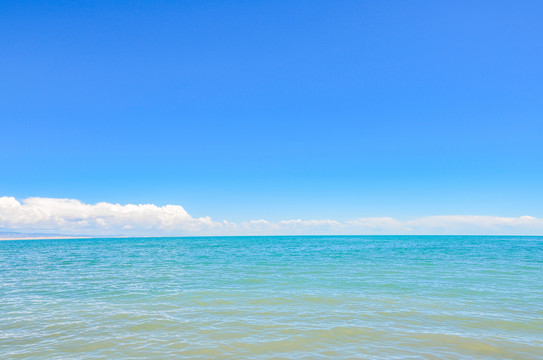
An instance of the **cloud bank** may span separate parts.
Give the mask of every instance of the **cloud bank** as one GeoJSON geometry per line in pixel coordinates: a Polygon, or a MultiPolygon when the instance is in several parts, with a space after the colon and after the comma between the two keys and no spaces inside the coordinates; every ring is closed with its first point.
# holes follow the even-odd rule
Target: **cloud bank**
{"type": "Polygon", "coordinates": [[[456,234],[539,235],[543,234],[543,219],[529,216],[513,217],[458,215],[430,216],[407,220],[402,220],[386,217],[361,218],[345,221],[327,219],[307,220],[295,219],[272,222],[263,219],[236,223],[227,221],[215,221],[208,217],[194,218],[180,205],[129,204],[125,205],[103,202],[95,204],[87,204],[75,199],[63,199],[34,197],[19,201],[13,197],[0,197],[0,230],[9,231],[61,233],[70,235],[123,236],[235,235],[266,235],[359,234],[363,235],[386,234],[456,234]]]}

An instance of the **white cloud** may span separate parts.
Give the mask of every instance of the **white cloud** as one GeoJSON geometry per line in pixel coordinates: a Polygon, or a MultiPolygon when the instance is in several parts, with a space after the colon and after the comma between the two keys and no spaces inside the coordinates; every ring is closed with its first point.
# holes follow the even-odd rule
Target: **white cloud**
{"type": "Polygon", "coordinates": [[[218,224],[207,217],[203,218],[194,218],[189,215],[182,206],[176,205],[157,206],[152,204],[126,205],[114,204],[103,202],[95,204],[86,204],[74,199],[32,198],[25,199],[21,203],[12,197],[0,197],[0,227],[13,230],[33,230],[88,234],[140,234],[145,235],[157,233],[165,233],[175,231],[185,233],[197,232],[205,228],[212,228],[218,224]]]}
{"type": "Polygon", "coordinates": [[[528,216],[512,217],[482,216],[452,215],[454,216],[429,216],[405,222],[410,227],[417,233],[448,234],[454,233],[467,234],[543,234],[543,219],[528,216]]]}
{"type": "Polygon", "coordinates": [[[474,216],[469,215],[431,216],[408,220],[400,220],[388,217],[376,217],[360,218],[343,222],[330,219],[308,220],[296,219],[271,222],[264,219],[234,223],[225,220],[221,222],[211,220],[209,217],[193,218],[182,206],[176,205],[157,206],[152,204],[132,204],[122,205],[103,202],[95,204],[86,204],[76,199],[30,198],[20,201],[12,197],[0,197],[0,229],[12,231],[94,235],[132,235],[136,236],[157,235],[261,235],[334,234],[543,234],[543,219],[528,216],[514,217],[474,216]]]}

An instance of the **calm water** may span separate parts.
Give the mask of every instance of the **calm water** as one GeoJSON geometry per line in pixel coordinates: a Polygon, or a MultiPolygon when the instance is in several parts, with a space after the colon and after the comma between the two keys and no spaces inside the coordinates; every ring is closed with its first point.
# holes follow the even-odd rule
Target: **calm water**
{"type": "Polygon", "coordinates": [[[110,359],[114,358],[273,359],[543,359],[543,237],[323,237],[144,238],[122,239],[0,241],[0,359],[110,359]]]}

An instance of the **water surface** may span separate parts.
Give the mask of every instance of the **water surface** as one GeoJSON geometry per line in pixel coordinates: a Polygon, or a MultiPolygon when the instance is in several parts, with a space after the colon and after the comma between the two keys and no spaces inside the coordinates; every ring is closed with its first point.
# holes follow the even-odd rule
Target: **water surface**
{"type": "Polygon", "coordinates": [[[174,238],[78,239],[0,242],[0,359],[163,359],[176,358],[211,359],[535,359],[543,357],[543,237],[425,236],[320,236],[316,237],[230,237],[174,238]]]}

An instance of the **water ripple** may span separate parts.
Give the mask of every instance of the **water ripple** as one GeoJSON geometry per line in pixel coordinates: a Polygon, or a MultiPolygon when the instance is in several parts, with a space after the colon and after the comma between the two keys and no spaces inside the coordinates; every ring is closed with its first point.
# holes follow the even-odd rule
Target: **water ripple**
{"type": "Polygon", "coordinates": [[[543,281],[543,237],[241,237],[236,238],[99,239],[79,240],[17,241],[0,242],[0,359],[167,359],[171,358],[278,359],[530,359],[543,358],[543,281]]]}

